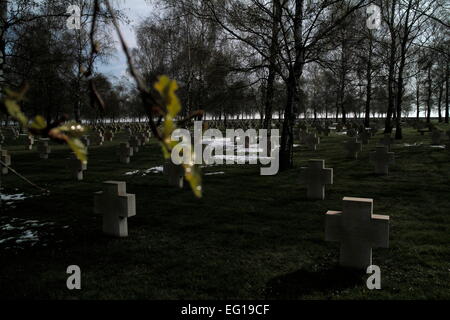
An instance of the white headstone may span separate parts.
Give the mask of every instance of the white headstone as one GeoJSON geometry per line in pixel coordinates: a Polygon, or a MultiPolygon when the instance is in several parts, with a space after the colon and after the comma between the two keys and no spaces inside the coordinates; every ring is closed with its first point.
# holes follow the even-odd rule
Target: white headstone
{"type": "Polygon", "coordinates": [[[99,131],[97,131],[90,136],[90,141],[93,145],[100,146],[102,145],[104,141],[104,137],[102,133],[99,131]]]}
{"type": "Polygon", "coordinates": [[[362,151],[362,143],[357,140],[357,138],[352,138],[345,143],[344,146],[347,151],[347,158],[353,159],[357,159],[358,155],[358,153],[362,151]]]}
{"type": "Polygon", "coordinates": [[[94,212],[103,215],[103,232],[106,234],[118,237],[127,237],[128,233],[127,218],[131,217],[136,215],[135,194],[126,194],[126,183],[119,181],[105,181],[103,184],[103,191],[96,192],[94,196],[94,212]]]}
{"type": "Polygon", "coordinates": [[[133,149],[130,145],[129,143],[121,143],[119,147],[119,152],[118,150],[119,157],[119,161],[122,163],[129,164],[130,162],[130,157],[133,156],[133,149]]]}
{"type": "Polygon", "coordinates": [[[377,146],[375,151],[371,152],[370,155],[370,159],[375,165],[375,173],[378,174],[382,174],[387,175],[388,173],[389,165],[394,163],[394,153],[392,152],[388,152],[388,148],[384,146],[377,146]]]}
{"type": "Polygon", "coordinates": [[[389,135],[391,134],[384,134],[384,137],[379,140],[379,143],[387,147],[388,152],[389,151],[391,150],[391,146],[394,142],[395,140],[389,135]]]}
{"type": "Polygon", "coordinates": [[[320,142],[320,138],[314,133],[310,134],[309,133],[305,139],[305,142],[310,149],[316,151],[318,146],[320,142]]]}
{"type": "Polygon", "coordinates": [[[319,160],[313,159],[308,161],[309,166],[300,168],[300,183],[307,185],[307,199],[318,199],[322,200],[325,199],[325,184],[333,184],[333,168],[325,168],[325,160],[319,160]]]}
{"type": "Polygon", "coordinates": [[[172,159],[169,159],[165,161],[163,168],[163,173],[167,175],[168,175],[168,177],[169,185],[181,188],[183,188],[184,180],[184,168],[180,165],[176,165],[170,160],[172,159]]]}
{"type": "Polygon", "coordinates": [[[111,142],[114,136],[113,132],[112,131],[108,129],[107,131],[106,129],[104,136],[104,140],[108,142],[111,142]]]}
{"type": "Polygon", "coordinates": [[[33,135],[28,135],[27,138],[28,143],[27,148],[28,150],[32,150],[33,148],[34,142],[35,140],[33,135]]]}
{"type": "Polygon", "coordinates": [[[344,197],[343,202],[343,211],[327,211],[325,221],[325,241],[340,241],[340,266],[364,269],[372,264],[372,248],[377,247],[387,248],[389,245],[389,216],[373,214],[373,199],[344,197]]]}
{"type": "Polygon", "coordinates": [[[11,165],[11,158],[7,150],[1,149],[1,147],[0,146],[0,150],[1,154],[0,155],[2,163],[1,166],[1,174],[5,175],[8,174],[8,167],[6,167],[11,165]]]}
{"type": "Polygon", "coordinates": [[[39,142],[37,149],[38,152],[41,159],[48,159],[48,154],[51,153],[51,150],[49,146],[49,140],[47,139],[41,139],[39,142]]]}
{"type": "Polygon", "coordinates": [[[139,151],[139,147],[141,146],[141,142],[139,138],[135,136],[131,136],[133,137],[130,137],[129,142],[130,146],[133,148],[134,154],[138,153],[139,151]]]}
{"type": "Polygon", "coordinates": [[[80,181],[83,180],[83,171],[87,171],[87,164],[82,162],[73,155],[71,155],[71,157],[67,159],[67,166],[76,180],[80,181]]]}
{"type": "Polygon", "coordinates": [[[433,145],[441,145],[442,141],[442,140],[444,136],[443,132],[440,130],[433,130],[431,134],[432,144],[433,145]]]}

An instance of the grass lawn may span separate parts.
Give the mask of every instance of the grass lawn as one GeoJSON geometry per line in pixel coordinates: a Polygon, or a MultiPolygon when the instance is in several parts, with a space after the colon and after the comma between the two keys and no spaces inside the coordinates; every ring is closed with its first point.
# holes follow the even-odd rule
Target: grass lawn
{"type": "Polygon", "coordinates": [[[356,160],[346,160],[342,144],[347,137],[335,135],[323,137],[318,152],[309,151],[303,146],[295,148],[295,169],[272,176],[259,176],[259,166],[251,165],[212,166],[203,169],[203,173],[222,171],[226,174],[204,176],[204,197],[197,200],[189,189],[178,190],[168,186],[166,176],[156,173],[128,175],[123,173],[162,165],[163,161],[159,146],[154,141],[133,157],[130,165],[118,163],[116,148],[125,138],[123,133],[102,147],[90,147],[88,168],[84,181],[76,182],[65,167],[65,158],[70,154],[66,146],[53,146],[48,160],[40,160],[36,151],[24,151],[25,147],[14,142],[4,145],[12,156],[12,167],[35,183],[52,191],[44,195],[12,174],[2,177],[3,194],[25,193],[34,197],[8,204],[4,200],[0,224],[0,299],[36,298],[41,299],[450,299],[450,150],[430,148],[431,135],[420,136],[414,129],[405,129],[405,138],[391,149],[395,152],[395,165],[391,167],[389,176],[376,176],[368,158],[382,134],[375,136],[356,160]],[[381,267],[381,290],[368,290],[365,284],[368,274],[338,268],[339,243],[324,242],[324,213],[328,210],[341,210],[343,196],[374,198],[374,214],[390,215],[390,249],[373,249],[373,263],[381,267]],[[93,213],[93,195],[105,180],[127,181],[127,192],[136,194],[137,215],[128,220],[129,238],[117,239],[101,235],[102,217],[93,213]],[[299,168],[313,158],[326,159],[326,167],[334,168],[334,184],[326,187],[326,201],[307,201],[305,186],[299,185],[299,168]],[[79,264],[82,274],[82,289],[70,291],[66,287],[66,267],[79,264]],[[16,238],[28,230],[33,231],[40,241],[16,243],[16,238]],[[403,143],[424,142],[419,147],[404,147],[403,143]]]}

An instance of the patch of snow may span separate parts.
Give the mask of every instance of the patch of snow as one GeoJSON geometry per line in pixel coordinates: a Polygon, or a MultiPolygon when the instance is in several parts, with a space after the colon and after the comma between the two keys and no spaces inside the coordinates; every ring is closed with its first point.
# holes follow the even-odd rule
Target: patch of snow
{"type": "Polygon", "coordinates": [[[418,143],[416,142],[412,144],[404,143],[403,146],[406,147],[417,147],[422,145],[422,143],[418,143]]]}
{"type": "Polygon", "coordinates": [[[1,244],[8,241],[16,239],[13,237],[8,237],[10,238],[0,239],[0,244],[1,244]]]}
{"type": "Polygon", "coordinates": [[[163,171],[163,166],[158,166],[150,168],[145,171],[145,174],[152,173],[162,173],[163,171]]]}
{"type": "Polygon", "coordinates": [[[211,172],[203,174],[206,176],[213,175],[218,175],[225,174],[225,172],[211,172]]]}
{"type": "Polygon", "coordinates": [[[17,244],[25,242],[35,242],[39,241],[39,239],[37,231],[25,230],[27,231],[23,232],[19,239],[15,239],[17,244]]]}
{"type": "Polygon", "coordinates": [[[140,170],[136,170],[134,171],[127,172],[123,175],[134,175],[140,172],[138,171],[140,170]]]}
{"type": "Polygon", "coordinates": [[[128,172],[127,172],[123,175],[136,175],[140,173],[142,174],[140,175],[144,176],[151,173],[162,173],[163,171],[163,166],[157,166],[145,170],[141,173],[141,170],[136,170],[128,172]]]}
{"type": "Polygon", "coordinates": [[[24,200],[28,198],[29,198],[33,197],[31,196],[26,197],[24,193],[20,193],[16,194],[0,194],[2,202],[3,201],[19,201],[24,200]]]}
{"type": "Polygon", "coordinates": [[[6,225],[0,227],[0,230],[5,231],[19,230],[23,230],[25,228],[23,227],[15,227],[10,224],[6,224],[6,225]]]}
{"type": "Polygon", "coordinates": [[[435,148],[444,149],[446,148],[445,145],[431,145],[431,148],[435,148]]]}

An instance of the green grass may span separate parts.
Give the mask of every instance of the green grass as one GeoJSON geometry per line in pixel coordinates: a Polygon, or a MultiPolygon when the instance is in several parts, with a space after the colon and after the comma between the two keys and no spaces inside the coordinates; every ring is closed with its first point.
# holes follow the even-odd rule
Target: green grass
{"type": "MultiPolygon", "coordinates": [[[[69,153],[65,146],[54,146],[49,160],[40,160],[36,152],[24,151],[22,146],[6,145],[12,156],[12,166],[35,183],[51,190],[51,194],[34,197],[3,208],[0,225],[7,224],[11,217],[57,223],[37,229],[41,240],[34,247],[27,244],[11,246],[11,242],[0,243],[0,298],[76,299],[450,299],[450,151],[429,148],[430,135],[421,136],[414,130],[406,129],[404,141],[393,147],[397,164],[391,167],[389,176],[375,176],[368,158],[381,134],[371,140],[357,161],[345,159],[342,136],[323,137],[319,150],[314,152],[298,146],[295,150],[295,169],[272,176],[260,176],[258,165],[205,167],[204,172],[225,171],[225,175],[204,176],[204,198],[196,199],[189,189],[178,190],[168,186],[166,177],[161,174],[138,176],[123,175],[128,171],[162,165],[161,149],[154,141],[134,157],[130,165],[119,164],[116,154],[117,145],[124,139],[123,135],[101,147],[91,147],[85,181],[76,182],[69,175],[63,161],[69,153]],[[367,274],[337,267],[339,244],[324,242],[324,213],[328,210],[341,210],[343,196],[374,198],[374,213],[390,215],[390,249],[373,249],[373,263],[381,267],[382,290],[368,290],[365,284],[367,274]],[[137,215],[128,220],[129,237],[124,239],[105,237],[101,231],[102,217],[93,213],[93,195],[105,180],[127,181],[127,192],[136,194],[137,215]],[[334,184],[327,187],[325,201],[306,200],[306,188],[298,184],[299,168],[312,158],[326,159],[326,167],[334,167],[334,184]],[[82,271],[82,290],[69,291],[66,287],[66,267],[73,264],[79,265],[82,271]],[[423,146],[406,148],[402,143],[423,142],[423,146]]],[[[36,190],[11,174],[2,178],[3,193],[39,194],[36,190]]],[[[0,240],[22,231],[0,231],[0,240]]]]}

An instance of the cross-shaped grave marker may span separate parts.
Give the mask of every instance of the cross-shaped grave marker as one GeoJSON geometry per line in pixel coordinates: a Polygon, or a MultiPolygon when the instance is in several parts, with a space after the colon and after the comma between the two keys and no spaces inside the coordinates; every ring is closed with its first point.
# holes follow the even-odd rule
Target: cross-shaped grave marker
{"type": "Polygon", "coordinates": [[[75,179],[79,181],[83,180],[83,171],[87,170],[87,164],[82,162],[78,159],[77,159],[75,155],[72,154],[67,160],[67,167],[71,172],[75,178],[75,179]]]}
{"type": "Polygon", "coordinates": [[[144,131],[140,133],[140,134],[142,141],[143,146],[144,144],[148,144],[150,139],[150,135],[148,131],[144,131]]]}
{"type": "Polygon", "coordinates": [[[118,237],[127,237],[128,233],[127,218],[131,217],[136,215],[135,194],[126,194],[126,182],[118,181],[105,181],[103,184],[103,191],[96,192],[94,196],[94,213],[103,215],[103,232],[106,234],[118,237]]]}
{"type": "Polygon", "coordinates": [[[139,147],[141,146],[141,142],[139,138],[135,136],[131,136],[133,137],[130,137],[129,142],[130,146],[132,147],[135,154],[139,152],[139,147]]]}
{"type": "Polygon", "coordinates": [[[305,142],[310,149],[316,151],[317,149],[317,145],[320,144],[320,138],[314,133],[307,135],[305,142]]]}
{"type": "Polygon", "coordinates": [[[370,133],[366,130],[362,130],[360,134],[359,133],[358,137],[362,143],[362,144],[367,145],[369,142],[370,137],[370,133]]]}
{"type": "Polygon", "coordinates": [[[120,143],[119,149],[118,152],[119,156],[119,160],[121,163],[128,164],[130,163],[130,157],[133,156],[133,149],[130,145],[129,143],[120,143]]]}
{"type": "Polygon", "coordinates": [[[306,139],[308,135],[308,129],[302,129],[302,127],[299,131],[299,140],[300,144],[306,144],[306,139]]]}
{"type": "Polygon", "coordinates": [[[28,143],[26,148],[29,150],[32,150],[33,148],[34,143],[35,139],[34,141],[34,136],[32,135],[27,135],[27,139],[28,143]]]}
{"type": "Polygon", "coordinates": [[[444,136],[443,131],[436,129],[432,131],[431,135],[432,143],[430,144],[435,145],[440,145],[442,141],[443,137],[444,136]]]}
{"type": "Polygon", "coordinates": [[[101,131],[97,131],[91,135],[90,138],[90,143],[91,141],[93,145],[100,146],[102,145],[104,141],[104,137],[101,131]]]}
{"type": "Polygon", "coordinates": [[[8,167],[6,167],[11,165],[11,156],[9,155],[7,150],[3,149],[0,146],[0,150],[1,154],[0,155],[2,163],[1,166],[1,174],[5,175],[8,174],[8,167]]]}
{"type": "Polygon", "coordinates": [[[394,153],[392,152],[388,152],[388,148],[385,146],[377,146],[375,151],[371,152],[370,155],[370,160],[375,163],[375,173],[378,174],[382,174],[387,175],[388,173],[389,165],[394,163],[394,153]]]}
{"type": "Polygon", "coordinates": [[[49,140],[47,139],[41,139],[39,142],[37,149],[38,152],[41,159],[48,159],[48,156],[50,152],[51,154],[51,150],[49,146],[49,140]]]}
{"type": "Polygon", "coordinates": [[[90,145],[90,140],[89,136],[83,136],[81,139],[82,143],[86,146],[84,147],[89,147],[90,145]]]}
{"type": "Polygon", "coordinates": [[[357,159],[358,155],[358,153],[362,151],[362,146],[361,142],[359,142],[357,138],[352,138],[345,143],[344,146],[347,151],[347,158],[356,159],[357,159]]]}
{"type": "Polygon", "coordinates": [[[168,177],[169,185],[181,188],[183,188],[184,182],[184,170],[181,164],[179,165],[174,164],[171,159],[167,159],[164,164],[163,169],[163,173],[167,175],[168,175],[168,177]]]}
{"type": "Polygon", "coordinates": [[[347,131],[346,135],[350,137],[354,137],[358,134],[357,133],[356,129],[352,128],[349,128],[347,131]]]}
{"type": "Polygon", "coordinates": [[[304,167],[300,168],[300,183],[307,185],[307,199],[318,199],[322,200],[325,199],[325,184],[333,184],[333,168],[325,168],[325,160],[312,159],[308,161],[308,167],[304,167]]]}
{"type": "Polygon", "coordinates": [[[104,136],[104,140],[108,142],[111,142],[112,141],[114,136],[113,132],[109,129],[108,128],[105,132],[104,136]]]}
{"type": "Polygon", "coordinates": [[[343,197],[343,211],[327,211],[325,219],[325,241],[340,241],[340,266],[364,269],[372,264],[372,247],[379,247],[388,248],[389,244],[389,216],[373,214],[373,199],[361,198],[343,197]]]}
{"type": "Polygon", "coordinates": [[[395,143],[394,142],[394,139],[389,135],[391,134],[384,134],[384,137],[379,140],[379,143],[387,147],[387,149],[389,152],[391,148],[391,144],[395,143]]]}

